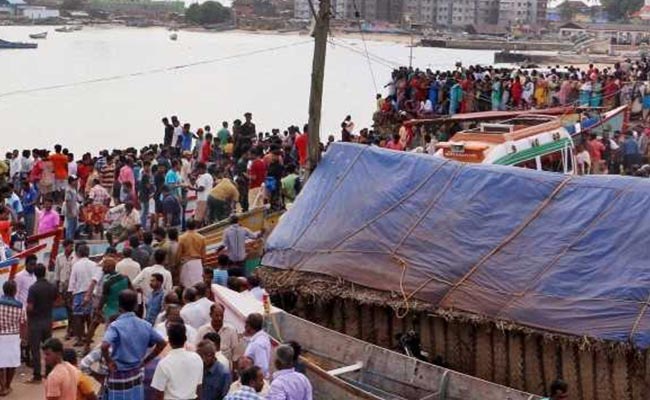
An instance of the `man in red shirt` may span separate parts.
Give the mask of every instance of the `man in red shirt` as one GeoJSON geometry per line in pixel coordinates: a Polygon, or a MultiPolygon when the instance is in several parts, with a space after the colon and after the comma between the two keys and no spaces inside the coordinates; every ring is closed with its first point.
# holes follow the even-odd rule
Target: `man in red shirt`
{"type": "Polygon", "coordinates": [[[267,172],[267,166],[263,159],[263,153],[262,149],[258,147],[253,149],[252,152],[255,158],[250,164],[248,174],[250,178],[249,191],[249,207],[254,208],[263,205],[263,196],[261,192],[261,187],[266,178],[267,172]]]}
{"type": "Polygon", "coordinates": [[[57,144],[54,148],[56,153],[49,156],[49,160],[51,161],[53,166],[55,179],[54,188],[56,199],[57,202],[62,201],[63,197],[62,194],[66,187],[68,175],[68,163],[69,161],[67,155],[61,153],[62,149],[61,145],[57,144]]]}
{"type": "Polygon", "coordinates": [[[295,144],[296,150],[298,154],[299,162],[301,168],[305,168],[307,166],[308,154],[308,125],[304,125],[304,133],[297,136],[295,140],[295,144]]]}
{"type": "Polygon", "coordinates": [[[202,163],[207,164],[211,161],[210,160],[212,153],[212,146],[213,136],[211,133],[207,133],[204,140],[200,150],[200,154],[199,161],[202,163]]]}
{"type": "Polygon", "coordinates": [[[600,174],[602,171],[602,153],[606,150],[604,144],[597,138],[596,134],[591,134],[590,139],[587,146],[591,161],[591,174],[600,174]]]}

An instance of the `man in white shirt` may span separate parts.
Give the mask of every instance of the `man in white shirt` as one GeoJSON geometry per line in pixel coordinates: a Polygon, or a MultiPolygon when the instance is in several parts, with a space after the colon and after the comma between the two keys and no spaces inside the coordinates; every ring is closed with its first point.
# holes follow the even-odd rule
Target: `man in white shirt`
{"type": "Polygon", "coordinates": [[[197,343],[201,341],[197,339],[198,335],[196,330],[192,327],[184,322],[180,315],[180,311],[181,307],[177,304],[167,304],[165,308],[164,318],[165,319],[155,325],[155,330],[160,333],[163,338],[167,339],[167,327],[172,324],[181,324],[185,326],[187,340],[185,348],[189,350],[194,350],[196,342],[197,343]]]}
{"type": "Polygon", "coordinates": [[[152,266],[144,268],[135,278],[132,282],[133,287],[142,292],[145,299],[149,298],[152,291],[151,286],[150,288],[151,276],[155,273],[160,273],[163,277],[163,283],[162,288],[166,295],[168,293],[172,290],[172,278],[171,274],[163,265],[167,254],[165,249],[160,248],[155,250],[154,257],[155,264],[152,266]]]}
{"type": "Polygon", "coordinates": [[[224,306],[218,303],[214,303],[210,310],[210,322],[207,324],[199,328],[197,334],[197,340],[200,341],[204,338],[207,333],[213,332],[218,333],[220,340],[220,350],[229,361],[231,364],[238,359],[241,354],[239,336],[236,330],[231,326],[224,323],[224,306]]]}
{"type": "Polygon", "coordinates": [[[124,276],[128,277],[132,283],[141,271],[141,267],[139,263],[135,261],[131,258],[132,254],[132,248],[125,248],[122,253],[123,253],[123,258],[116,265],[116,272],[124,276]]]}
{"type": "Polygon", "coordinates": [[[271,342],[267,333],[263,331],[263,324],[264,320],[262,315],[258,313],[253,313],[246,318],[244,335],[248,343],[244,355],[251,358],[256,366],[260,367],[264,373],[265,377],[269,377],[269,373],[271,356],[271,342]]]}
{"type": "MultiPolygon", "coordinates": [[[[69,282],[73,263],[75,262],[74,247],[74,240],[65,239],[62,244],[64,251],[58,255],[55,261],[55,267],[53,275],[53,282],[56,286],[59,293],[64,300],[65,307],[68,315],[72,316],[72,297],[68,291],[69,282]]],[[[72,323],[68,323],[66,338],[72,337],[72,323]]]]}
{"type": "Polygon", "coordinates": [[[158,392],[158,399],[162,393],[164,400],[189,400],[198,398],[200,395],[203,376],[203,362],[201,358],[197,353],[185,350],[184,346],[187,339],[185,326],[180,324],[170,324],[167,329],[167,335],[169,343],[172,349],[165,358],[161,360],[157,366],[151,383],[151,387],[158,392]]]}
{"type": "Polygon", "coordinates": [[[36,277],[34,274],[34,269],[37,263],[37,257],[33,254],[26,257],[24,269],[18,273],[16,275],[14,279],[16,283],[17,289],[16,300],[22,303],[24,310],[27,306],[27,301],[29,289],[36,281],[36,277]]]}
{"type": "Polygon", "coordinates": [[[76,345],[81,345],[85,336],[85,326],[89,323],[92,312],[92,302],[86,302],[85,299],[86,292],[90,289],[93,279],[101,270],[96,263],[88,258],[89,254],[89,248],[86,244],[78,246],[77,255],[78,259],[72,266],[68,288],[68,292],[72,295],[73,323],[74,327],[73,329],[78,339],[76,345]]]}
{"type": "Polygon", "coordinates": [[[197,204],[195,212],[194,219],[203,225],[207,208],[207,202],[210,190],[214,187],[214,179],[211,173],[206,172],[206,165],[200,162],[197,166],[197,170],[199,175],[196,181],[197,200],[197,204]]]}
{"type": "MultiPolygon", "coordinates": [[[[204,298],[199,298],[198,291],[193,287],[185,289],[183,297],[185,304],[181,310],[180,314],[184,321],[195,329],[197,329],[210,322],[210,307],[205,307],[205,301],[200,301],[204,298]]],[[[208,300],[209,303],[212,303],[208,300]]]]}

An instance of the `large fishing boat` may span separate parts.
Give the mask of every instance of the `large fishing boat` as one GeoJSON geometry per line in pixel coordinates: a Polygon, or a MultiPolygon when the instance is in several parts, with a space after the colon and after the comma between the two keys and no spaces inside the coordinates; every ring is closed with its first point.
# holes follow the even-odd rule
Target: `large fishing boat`
{"type": "Polygon", "coordinates": [[[559,117],[543,115],[530,114],[496,123],[482,123],[476,128],[456,133],[448,142],[438,143],[436,155],[445,158],[470,163],[509,165],[541,170],[559,172],[570,174],[574,173],[575,157],[573,140],[559,117]]]}
{"type": "Polygon", "coordinates": [[[314,398],[324,400],[377,400],[386,399],[395,400],[418,399],[477,400],[536,400],[540,397],[437,366],[369,343],[318,325],[273,307],[268,307],[265,312],[263,304],[250,295],[235,292],[222,286],[213,285],[212,292],[225,309],[224,320],[243,334],[245,318],[251,313],[266,313],[266,331],[270,334],[274,346],[294,340],[301,345],[303,352],[300,362],[305,366],[305,372],[314,389],[314,398]]]}

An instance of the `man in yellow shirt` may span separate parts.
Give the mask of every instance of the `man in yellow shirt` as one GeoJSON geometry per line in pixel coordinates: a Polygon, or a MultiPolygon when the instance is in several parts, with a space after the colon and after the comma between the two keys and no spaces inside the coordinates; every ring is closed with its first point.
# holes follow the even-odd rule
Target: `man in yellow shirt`
{"type": "Polygon", "coordinates": [[[239,192],[236,186],[230,178],[223,176],[223,172],[219,171],[217,174],[218,184],[210,191],[207,202],[208,210],[208,223],[211,223],[225,219],[231,214],[232,207],[232,203],[239,201],[239,192]]]}
{"type": "MultiPolygon", "coordinates": [[[[93,382],[92,378],[85,374],[79,370],[78,374],[77,393],[76,400],[96,400],[97,396],[95,392],[95,385],[93,382]]],[[[78,368],[77,361],[77,357],[76,353],[74,349],[64,349],[63,354],[63,361],[67,362],[76,368],[78,368]]]]}
{"type": "Polygon", "coordinates": [[[189,288],[203,281],[203,268],[202,261],[206,256],[206,247],[207,243],[205,237],[200,234],[196,231],[197,223],[194,219],[187,222],[187,231],[179,237],[178,257],[180,261],[181,268],[180,277],[180,282],[183,287],[189,288]]]}

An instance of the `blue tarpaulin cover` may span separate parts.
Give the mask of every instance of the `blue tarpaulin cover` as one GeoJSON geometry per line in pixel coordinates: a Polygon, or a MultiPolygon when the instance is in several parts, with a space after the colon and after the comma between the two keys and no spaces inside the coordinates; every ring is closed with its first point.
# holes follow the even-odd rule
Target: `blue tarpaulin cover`
{"type": "Polygon", "coordinates": [[[621,342],[630,342],[640,348],[650,347],[650,313],[647,309],[650,293],[650,180],[614,176],[567,177],[559,174],[509,167],[463,164],[430,156],[343,143],[332,145],[291,209],[285,214],[269,238],[263,264],[272,267],[325,274],[381,291],[390,291],[426,302],[442,309],[451,309],[549,331],[621,342]]]}

